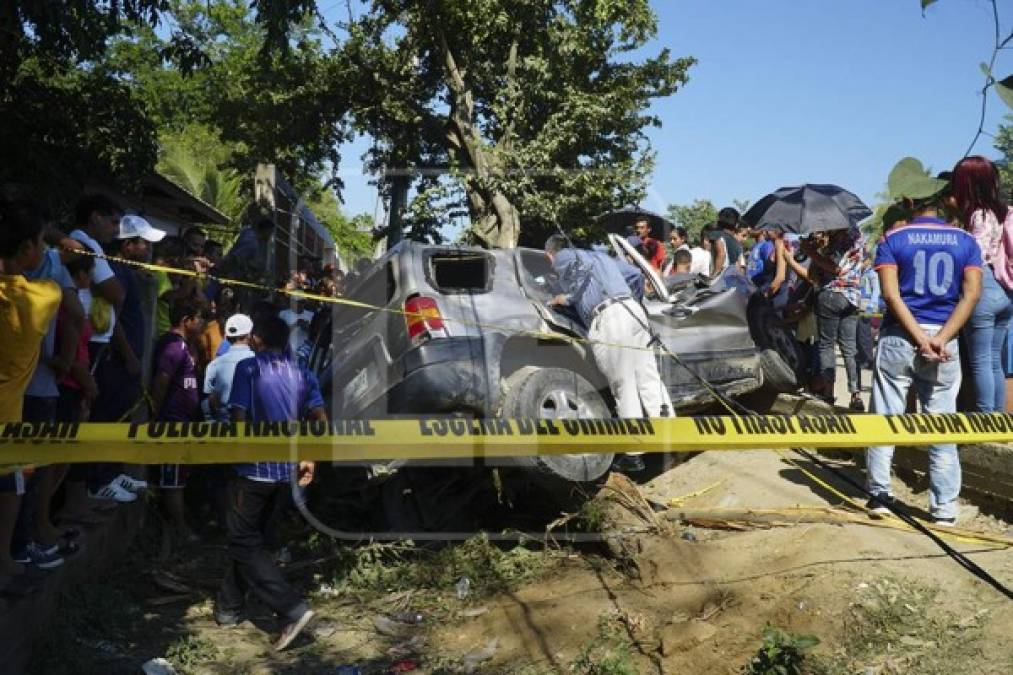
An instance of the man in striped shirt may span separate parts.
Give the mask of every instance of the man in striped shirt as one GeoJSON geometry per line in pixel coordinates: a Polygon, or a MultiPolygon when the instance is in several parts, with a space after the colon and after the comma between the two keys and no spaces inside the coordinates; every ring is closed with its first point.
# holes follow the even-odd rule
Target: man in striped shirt
{"type": "MultiPolygon", "coordinates": [[[[276,500],[285,498],[293,479],[303,488],[313,480],[314,462],[257,462],[235,465],[236,475],[229,484],[226,523],[230,563],[217,598],[215,617],[220,625],[235,625],[241,621],[245,594],[248,589],[282,618],[282,634],[273,646],[280,651],[290,644],[313,618],[313,612],[298,592],[286,581],[265,547],[264,526],[276,500]]],[[[236,422],[278,422],[303,419],[327,420],[317,377],[296,363],[287,353],[288,327],[279,317],[271,316],[254,326],[251,341],[256,355],[236,365],[229,401],[232,420],[236,422]]]]}

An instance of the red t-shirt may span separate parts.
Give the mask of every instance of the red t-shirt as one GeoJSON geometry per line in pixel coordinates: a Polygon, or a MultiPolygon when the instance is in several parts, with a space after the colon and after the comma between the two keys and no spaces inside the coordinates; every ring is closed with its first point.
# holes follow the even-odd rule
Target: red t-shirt
{"type": "Polygon", "coordinates": [[[660,271],[664,263],[665,255],[665,248],[659,241],[649,236],[641,239],[642,245],[647,251],[652,252],[648,260],[656,270],[660,271]]]}
{"type": "MultiPolygon", "coordinates": [[[[90,322],[86,316],[84,319],[82,329],[80,333],[75,356],[75,363],[82,363],[86,368],[90,368],[90,361],[88,347],[92,332],[90,322]]],[[[67,320],[66,313],[62,305],[58,313],[57,326],[56,343],[60,344],[62,328],[67,320]]],[[[59,385],[76,390],[81,390],[82,386],[68,374],[64,379],[59,382],[59,385]]]]}

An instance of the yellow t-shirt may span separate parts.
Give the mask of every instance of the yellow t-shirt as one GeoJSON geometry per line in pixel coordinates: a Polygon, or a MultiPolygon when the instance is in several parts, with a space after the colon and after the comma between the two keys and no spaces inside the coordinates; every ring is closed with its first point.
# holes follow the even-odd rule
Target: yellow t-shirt
{"type": "Polygon", "coordinates": [[[55,282],[48,280],[31,281],[20,275],[0,275],[0,422],[21,422],[24,393],[33,374],[40,354],[41,342],[58,310],[62,295],[60,288],[55,282]]]}
{"type": "Polygon", "coordinates": [[[204,331],[201,337],[201,343],[204,353],[204,363],[209,363],[215,358],[218,350],[223,340],[222,330],[217,319],[211,319],[206,322],[204,331]]]}

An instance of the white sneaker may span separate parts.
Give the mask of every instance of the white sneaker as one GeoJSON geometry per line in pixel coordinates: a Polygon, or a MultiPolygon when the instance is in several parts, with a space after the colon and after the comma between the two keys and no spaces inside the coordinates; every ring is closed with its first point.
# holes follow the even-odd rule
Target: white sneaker
{"type": "Polygon", "coordinates": [[[312,610],[307,609],[298,619],[284,626],[280,636],[273,646],[276,651],[282,651],[290,645],[313,618],[315,614],[312,610]]]}
{"type": "Polygon", "coordinates": [[[59,555],[58,551],[46,550],[34,542],[30,542],[22,552],[13,556],[15,562],[23,564],[31,564],[43,570],[51,570],[64,565],[64,558],[59,555]]]}
{"type": "Polygon", "coordinates": [[[114,501],[118,503],[131,503],[137,500],[137,494],[124,489],[114,482],[104,486],[96,492],[88,490],[87,494],[91,499],[107,501],[114,501]]]}
{"type": "Polygon", "coordinates": [[[148,488],[148,484],[145,480],[140,480],[126,474],[119,474],[111,483],[129,492],[135,493],[146,490],[148,488]]]}

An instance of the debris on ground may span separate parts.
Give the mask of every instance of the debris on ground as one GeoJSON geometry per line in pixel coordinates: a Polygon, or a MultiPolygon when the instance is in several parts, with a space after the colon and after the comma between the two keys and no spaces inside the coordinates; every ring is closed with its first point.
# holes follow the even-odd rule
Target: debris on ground
{"type": "Polygon", "coordinates": [[[459,611],[459,615],[463,618],[474,618],[482,615],[488,612],[488,607],[477,607],[459,611]]]}
{"type": "Polygon", "coordinates": [[[488,641],[484,647],[472,651],[464,655],[462,659],[462,671],[465,673],[474,673],[480,664],[493,658],[498,648],[500,642],[499,638],[493,638],[488,641]]]}
{"type": "Polygon", "coordinates": [[[463,600],[467,599],[470,593],[471,585],[471,580],[466,576],[462,576],[457,582],[455,586],[456,594],[458,599],[463,601],[463,600]]]}
{"type": "Polygon", "coordinates": [[[402,658],[418,654],[423,650],[426,644],[426,638],[421,635],[415,635],[408,640],[400,642],[391,647],[386,651],[387,655],[393,658],[402,658]]]}
{"type": "Polygon", "coordinates": [[[177,675],[177,672],[171,664],[165,658],[159,657],[145,662],[142,666],[143,675],[177,675]]]}
{"type": "Polygon", "coordinates": [[[379,633],[392,637],[402,638],[411,635],[415,630],[414,626],[389,619],[388,617],[378,615],[373,617],[372,621],[374,626],[379,633]]]}
{"type": "Polygon", "coordinates": [[[316,622],[312,630],[314,637],[318,639],[325,639],[330,637],[338,631],[339,625],[332,621],[326,620],[316,622]]]}

